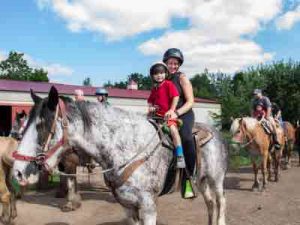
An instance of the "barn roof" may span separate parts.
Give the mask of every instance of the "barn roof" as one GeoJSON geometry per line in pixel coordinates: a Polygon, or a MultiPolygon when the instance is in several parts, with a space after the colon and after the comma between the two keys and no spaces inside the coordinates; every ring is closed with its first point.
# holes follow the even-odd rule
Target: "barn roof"
{"type": "MultiPolygon", "coordinates": [[[[26,81],[6,80],[0,79],[0,91],[24,92],[29,92],[31,88],[34,92],[44,93],[48,93],[51,87],[51,86],[55,86],[58,90],[59,93],[64,94],[73,95],[76,89],[83,89],[84,95],[89,96],[94,96],[95,94],[96,87],[65,84],[55,83],[26,81]]],[[[139,99],[147,99],[151,91],[145,90],[133,90],[113,88],[107,88],[110,97],[122,98],[139,99]]],[[[200,98],[195,98],[195,102],[202,103],[217,103],[217,101],[208,99],[200,98]]]]}

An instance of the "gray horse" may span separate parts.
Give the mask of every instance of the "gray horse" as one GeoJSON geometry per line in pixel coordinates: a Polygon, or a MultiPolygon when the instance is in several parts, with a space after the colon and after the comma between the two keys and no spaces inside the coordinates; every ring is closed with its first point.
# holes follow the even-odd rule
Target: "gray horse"
{"type": "MultiPolygon", "coordinates": [[[[117,201],[121,204],[127,213],[128,221],[132,224],[156,225],[157,216],[156,201],[163,188],[168,168],[173,156],[172,152],[163,146],[156,130],[143,115],[108,106],[103,106],[97,103],[75,102],[68,98],[59,96],[56,88],[52,87],[47,98],[43,99],[32,93],[32,97],[35,103],[28,122],[23,138],[15,155],[15,161],[13,169],[14,175],[21,185],[37,182],[39,169],[43,167],[50,171],[55,168],[66,144],[81,149],[93,157],[105,171],[105,180],[117,201]]],[[[220,135],[216,130],[212,129],[214,135],[213,139],[202,148],[201,168],[197,176],[197,185],[204,197],[208,210],[208,220],[210,225],[214,223],[214,212],[217,208],[217,225],[225,225],[225,200],[223,186],[227,165],[227,151],[220,135]],[[212,195],[213,191],[216,197],[216,205],[212,195]]]]}

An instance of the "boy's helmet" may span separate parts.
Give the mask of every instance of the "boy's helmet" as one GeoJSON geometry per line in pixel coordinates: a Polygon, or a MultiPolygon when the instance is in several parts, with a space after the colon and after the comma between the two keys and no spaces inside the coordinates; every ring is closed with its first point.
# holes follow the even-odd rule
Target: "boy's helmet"
{"type": "Polygon", "coordinates": [[[160,61],[155,63],[150,67],[150,76],[152,77],[156,72],[158,67],[163,67],[165,70],[167,76],[168,74],[168,69],[167,65],[163,62],[160,61]]]}

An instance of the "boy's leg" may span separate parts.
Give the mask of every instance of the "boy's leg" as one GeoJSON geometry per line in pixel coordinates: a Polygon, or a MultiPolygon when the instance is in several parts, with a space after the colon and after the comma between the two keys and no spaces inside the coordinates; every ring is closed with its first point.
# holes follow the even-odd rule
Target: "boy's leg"
{"type": "Polygon", "coordinates": [[[185,162],[183,152],[182,143],[181,145],[181,140],[177,127],[175,125],[171,125],[170,127],[170,131],[173,141],[175,148],[177,160],[177,168],[185,168],[185,162]]]}

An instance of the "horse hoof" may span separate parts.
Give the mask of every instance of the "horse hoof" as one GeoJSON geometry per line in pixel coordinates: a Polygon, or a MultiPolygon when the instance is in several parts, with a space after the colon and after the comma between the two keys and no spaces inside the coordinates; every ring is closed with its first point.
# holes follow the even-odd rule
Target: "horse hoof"
{"type": "Polygon", "coordinates": [[[3,224],[8,225],[13,225],[14,224],[11,218],[9,218],[5,216],[1,216],[1,218],[0,219],[3,224]]]}
{"type": "Polygon", "coordinates": [[[70,203],[70,202],[66,204],[61,207],[61,211],[63,212],[67,212],[74,211],[79,208],[81,207],[81,203],[80,202],[76,202],[70,203]]]}
{"type": "Polygon", "coordinates": [[[252,188],[253,193],[254,192],[258,192],[259,190],[259,185],[253,185],[252,188]]]}

